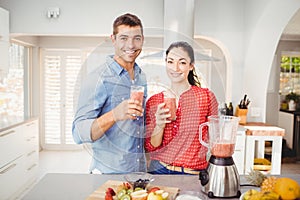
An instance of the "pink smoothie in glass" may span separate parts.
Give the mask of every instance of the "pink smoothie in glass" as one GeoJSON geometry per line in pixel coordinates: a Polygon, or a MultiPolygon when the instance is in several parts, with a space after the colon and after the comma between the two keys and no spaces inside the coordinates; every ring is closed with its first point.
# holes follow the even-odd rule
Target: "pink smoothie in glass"
{"type": "Polygon", "coordinates": [[[217,143],[213,144],[213,145],[211,149],[211,154],[217,157],[222,157],[222,158],[226,157],[230,157],[232,156],[234,152],[235,144],[233,143],[217,143]]]}
{"type": "Polygon", "coordinates": [[[138,102],[143,102],[143,98],[144,92],[140,91],[131,91],[131,97],[129,98],[136,100],[140,101],[138,102]]]}
{"type": "Polygon", "coordinates": [[[169,111],[171,115],[170,118],[170,120],[175,120],[176,118],[176,98],[164,98],[165,106],[165,107],[169,109],[171,111],[169,111]]]}

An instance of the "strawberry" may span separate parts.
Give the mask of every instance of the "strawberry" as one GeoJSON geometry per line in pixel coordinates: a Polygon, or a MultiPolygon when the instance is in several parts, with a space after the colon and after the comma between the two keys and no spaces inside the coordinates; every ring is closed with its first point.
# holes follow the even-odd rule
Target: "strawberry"
{"type": "Polygon", "coordinates": [[[115,191],[111,188],[107,188],[106,191],[107,194],[108,192],[111,196],[115,196],[116,195],[115,191]]]}
{"type": "Polygon", "coordinates": [[[113,200],[113,198],[111,194],[107,192],[106,191],[105,200],[113,200]]]}

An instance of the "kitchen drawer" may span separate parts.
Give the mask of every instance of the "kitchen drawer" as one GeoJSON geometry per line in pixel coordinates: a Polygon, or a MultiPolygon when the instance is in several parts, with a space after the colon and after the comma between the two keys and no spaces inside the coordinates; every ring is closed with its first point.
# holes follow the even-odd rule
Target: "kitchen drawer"
{"type": "Polygon", "coordinates": [[[36,179],[38,171],[39,157],[39,152],[37,150],[33,150],[33,151],[27,153],[25,156],[24,168],[25,172],[25,179],[29,181],[27,182],[32,182],[32,180],[36,179]]]}
{"type": "Polygon", "coordinates": [[[22,187],[26,180],[25,181],[24,175],[25,177],[24,164],[24,160],[25,160],[24,156],[21,156],[16,159],[1,168],[0,169],[0,189],[1,187],[0,194],[0,199],[8,199],[17,193],[19,193],[22,187]]]}
{"type": "Polygon", "coordinates": [[[14,128],[10,129],[9,129],[0,133],[0,143],[1,149],[5,149],[5,151],[0,151],[0,167],[1,167],[7,164],[15,159],[21,155],[24,154],[24,149],[22,149],[23,145],[23,138],[20,136],[22,136],[19,131],[19,127],[14,128]]]}
{"type": "Polygon", "coordinates": [[[38,120],[34,120],[36,121],[33,121],[26,123],[21,126],[24,131],[24,136],[25,140],[31,140],[32,138],[36,138],[38,135],[38,120]]]}

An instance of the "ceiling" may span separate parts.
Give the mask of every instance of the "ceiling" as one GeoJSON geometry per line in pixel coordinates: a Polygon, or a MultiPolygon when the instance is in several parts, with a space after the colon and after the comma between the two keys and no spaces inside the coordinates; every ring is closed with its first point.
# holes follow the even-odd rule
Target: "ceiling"
{"type": "Polygon", "coordinates": [[[289,22],[285,28],[282,34],[282,35],[281,39],[294,40],[300,40],[300,9],[293,17],[289,22]]]}

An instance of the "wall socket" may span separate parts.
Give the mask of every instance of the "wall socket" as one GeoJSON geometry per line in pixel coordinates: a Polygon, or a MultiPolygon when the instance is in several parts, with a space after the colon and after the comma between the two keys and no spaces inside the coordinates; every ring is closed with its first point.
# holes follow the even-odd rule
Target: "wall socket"
{"type": "Polygon", "coordinates": [[[257,107],[251,107],[250,110],[250,116],[253,117],[260,117],[261,115],[261,108],[257,107]]]}

